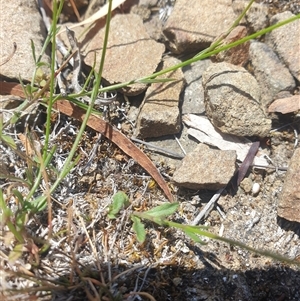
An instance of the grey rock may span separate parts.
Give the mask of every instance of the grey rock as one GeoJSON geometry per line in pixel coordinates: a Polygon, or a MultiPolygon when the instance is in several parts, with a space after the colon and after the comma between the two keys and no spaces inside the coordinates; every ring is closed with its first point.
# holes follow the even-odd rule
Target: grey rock
{"type": "Polygon", "coordinates": [[[195,114],[201,114],[205,112],[204,97],[204,90],[202,84],[202,74],[208,67],[211,63],[209,59],[201,60],[190,65],[185,67],[183,67],[184,77],[186,81],[186,86],[184,92],[183,98],[182,109],[181,107],[182,114],[194,113],[195,114]]]}
{"type": "Polygon", "coordinates": [[[267,45],[263,43],[252,40],[250,48],[250,56],[252,64],[255,77],[259,84],[261,91],[261,102],[264,107],[268,106],[274,99],[277,94],[283,91],[293,91],[296,85],[293,77],[285,66],[280,60],[274,51],[267,45]]]}
{"type": "Polygon", "coordinates": [[[151,15],[151,11],[148,7],[141,5],[137,5],[137,4],[133,6],[132,6],[130,10],[130,13],[139,15],[142,19],[144,21],[149,19],[151,15]]]}
{"type": "MultiPolygon", "coordinates": [[[[212,62],[226,62],[230,63],[234,65],[243,66],[248,62],[249,56],[249,51],[250,43],[249,41],[242,44],[221,52],[216,55],[211,57],[212,62]]],[[[227,45],[234,42],[239,40],[247,36],[248,34],[247,28],[244,26],[236,26],[224,40],[222,44],[227,45]]]]}
{"type": "MultiPolygon", "coordinates": [[[[158,43],[150,38],[139,16],[134,14],[117,14],[111,19],[110,31],[103,73],[103,78],[111,85],[140,78],[146,75],[152,74],[156,69],[160,61],[165,48],[163,44],[158,43]]],[[[86,36],[85,40],[83,41],[84,47],[82,47],[85,56],[84,60],[87,65],[93,66],[94,62],[94,51],[97,55],[96,71],[100,63],[101,51],[103,41],[105,28],[99,25],[101,29],[94,28],[89,33],[90,37],[86,36]]],[[[137,95],[146,90],[147,85],[139,83],[123,88],[122,92],[128,95],[137,95]]]]}
{"type": "Polygon", "coordinates": [[[150,19],[145,21],[144,24],[147,31],[147,32],[151,38],[159,42],[164,43],[165,43],[165,37],[163,34],[162,30],[163,24],[161,19],[160,19],[158,14],[151,16],[151,18],[150,19]]]}
{"type": "Polygon", "coordinates": [[[139,0],[139,5],[149,7],[153,7],[157,6],[158,0],[139,0]]]}
{"type": "Polygon", "coordinates": [[[155,138],[150,138],[146,141],[155,147],[165,151],[165,152],[147,146],[146,148],[152,151],[150,158],[158,166],[162,165],[163,166],[168,166],[171,173],[178,167],[181,165],[181,160],[185,155],[180,147],[187,153],[191,152],[197,147],[198,143],[196,140],[190,138],[187,132],[187,127],[183,125],[181,130],[179,134],[176,134],[176,138],[178,139],[179,143],[177,141],[174,137],[174,135],[169,135],[161,137],[155,138]],[[171,153],[175,154],[178,156],[171,155],[171,153]]]}
{"type": "MultiPolygon", "coordinates": [[[[246,14],[244,19],[239,23],[242,24],[246,23],[248,28],[249,27],[251,32],[256,32],[263,29],[267,27],[268,23],[268,6],[262,3],[258,3],[254,2],[246,14]]],[[[246,0],[236,0],[232,2],[232,6],[234,11],[237,15],[240,15],[245,8],[246,8],[250,1],[246,0]]]]}
{"type": "Polygon", "coordinates": [[[232,25],[236,17],[231,6],[231,0],[218,0],[214,1],[208,0],[204,0],[200,1],[196,0],[177,0],[171,15],[168,19],[165,25],[164,32],[168,40],[168,47],[172,52],[177,53],[197,51],[207,48],[212,43],[215,38],[221,34],[232,25]]]}
{"type": "MultiPolygon", "coordinates": [[[[17,50],[11,59],[6,63],[0,67],[0,77],[15,79],[19,80],[20,76],[24,80],[31,81],[33,73],[36,67],[34,61],[31,46],[31,40],[34,42],[36,55],[38,57],[41,51],[46,34],[46,31],[42,24],[42,20],[37,8],[35,1],[27,0],[18,0],[14,1],[1,1],[1,29],[0,34],[1,56],[1,62],[13,52],[13,43],[15,42],[17,46],[17,50]]],[[[43,62],[49,63],[49,57],[45,55],[43,58],[43,62]]]]}
{"type": "MultiPolygon", "coordinates": [[[[183,74],[180,68],[177,70],[169,73],[166,77],[175,79],[175,81],[162,83],[154,83],[148,88],[138,116],[135,135],[140,138],[157,137],[171,134],[175,134],[179,132],[181,127],[181,122],[180,118],[179,105],[180,94],[184,86],[183,74]]],[[[171,57],[164,60],[163,68],[167,68],[180,63],[180,61],[171,57]]]]}
{"type": "Polygon", "coordinates": [[[295,221],[300,223],[300,185],[299,187],[300,179],[300,150],[298,147],[295,151],[290,161],[288,169],[286,174],[283,189],[280,198],[278,206],[278,216],[279,216],[290,221],[295,221]]]}
{"type": "Polygon", "coordinates": [[[191,189],[207,189],[216,190],[226,186],[236,170],[236,155],[235,151],[226,151],[211,149],[207,146],[203,144],[199,144],[194,151],[186,155],[182,162],[181,166],[174,172],[173,179],[174,183],[179,186],[191,189]]]}
{"type": "Polygon", "coordinates": [[[239,136],[256,136],[263,137],[267,135],[271,128],[271,120],[267,119],[261,107],[260,100],[260,90],[257,82],[253,76],[242,67],[237,66],[227,63],[217,63],[210,66],[203,75],[203,85],[205,93],[205,99],[206,113],[212,124],[224,133],[233,134],[239,136]]]}
{"type": "MultiPolygon", "coordinates": [[[[293,76],[300,82],[300,40],[299,36],[300,20],[298,19],[295,21],[287,24],[274,30],[266,35],[266,42],[278,55],[289,69],[293,76]]],[[[296,16],[288,11],[281,13],[276,15],[272,17],[270,21],[272,25],[285,20],[289,18],[296,16]]]]}

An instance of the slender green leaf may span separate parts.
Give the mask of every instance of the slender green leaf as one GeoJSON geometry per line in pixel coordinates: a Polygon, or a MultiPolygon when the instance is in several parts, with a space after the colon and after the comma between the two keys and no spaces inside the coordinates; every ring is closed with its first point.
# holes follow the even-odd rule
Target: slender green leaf
{"type": "Polygon", "coordinates": [[[35,65],[37,62],[36,55],[35,46],[33,41],[31,38],[30,42],[31,40],[31,45],[32,55],[35,65]]]}
{"type": "Polygon", "coordinates": [[[129,204],[129,200],[127,195],[124,192],[120,191],[113,196],[113,200],[111,205],[109,206],[108,217],[108,218],[113,219],[117,218],[116,217],[116,213],[117,215],[121,209],[129,204]]]}
{"type": "Polygon", "coordinates": [[[136,83],[153,84],[151,83],[162,83],[175,81],[177,79],[169,78],[150,78],[148,79],[144,79],[136,80],[136,83]]]}
{"type": "Polygon", "coordinates": [[[1,140],[7,145],[11,148],[14,149],[16,149],[17,148],[15,143],[13,139],[11,139],[13,138],[7,135],[3,135],[2,133],[1,138],[1,140]]]}
{"type": "Polygon", "coordinates": [[[17,244],[10,253],[8,257],[10,264],[12,264],[16,262],[21,256],[23,252],[23,246],[25,245],[21,244],[17,244]]]}
{"type": "Polygon", "coordinates": [[[6,203],[3,196],[3,192],[1,188],[0,191],[0,209],[1,209],[3,213],[1,217],[1,222],[4,222],[4,218],[6,220],[8,218],[13,215],[11,209],[7,207],[6,203]]]}
{"type": "Polygon", "coordinates": [[[26,209],[30,210],[33,213],[40,212],[44,210],[47,206],[47,196],[43,195],[40,195],[37,197],[31,202],[26,201],[26,209]]]}
{"type": "Polygon", "coordinates": [[[177,223],[169,221],[166,221],[166,225],[180,229],[184,231],[187,235],[193,239],[198,242],[199,238],[197,235],[199,235],[207,237],[216,240],[222,241],[230,244],[236,246],[240,247],[254,253],[273,258],[273,259],[292,264],[296,264],[296,265],[300,266],[300,262],[296,261],[275,253],[265,250],[261,250],[253,248],[241,242],[231,239],[219,236],[213,233],[204,230],[205,227],[200,226],[196,226],[184,225],[177,223]]]}
{"type": "Polygon", "coordinates": [[[39,69],[40,67],[45,66],[49,67],[49,63],[43,62],[38,62],[36,65],[39,69]]]}
{"type": "Polygon", "coordinates": [[[32,168],[26,168],[25,171],[27,181],[26,183],[30,186],[32,186],[34,180],[32,168]]]}
{"type": "Polygon", "coordinates": [[[137,240],[141,243],[143,243],[144,242],[146,237],[146,233],[144,225],[141,221],[137,216],[132,215],[131,218],[132,222],[133,220],[133,225],[132,227],[137,236],[137,240]]]}
{"type": "Polygon", "coordinates": [[[10,231],[19,242],[22,243],[24,242],[24,240],[20,232],[20,231],[17,230],[15,226],[11,221],[12,220],[8,219],[6,221],[6,225],[10,231]]]}
{"type": "Polygon", "coordinates": [[[22,210],[18,210],[15,217],[15,222],[16,230],[19,232],[23,230],[26,225],[27,217],[28,217],[28,213],[26,211],[22,210]]]}
{"type": "Polygon", "coordinates": [[[145,212],[144,212],[147,216],[156,217],[156,218],[160,217],[164,217],[164,218],[173,214],[177,209],[179,205],[179,203],[165,203],[165,204],[158,206],[152,209],[145,212]]]}
{"type": "Polygon", "coordinates": [[[33,93],[38,91],[38,88],[30,85],[31,84],[27,84],[26,87],[26,91],[28,95],[32,95],[33,93]]]}
{"type": "Polygon", "coordinates": [[[32,183],[29,182],[23,179],[10,175],[11,174],[0,173],[0,179],[7,179],[11,181],[22,183],[24,185],[28,187],[31,187],[32,183]]]}
{"type": "Polygon", "coordinates": [[[188,236],[196,242],[197,242],[204,245],[205,243],[200,239],[198,235],[191,231],[186,230],[184,231],[187,236],[188,236]]]}
{"type": "Polygon", "coordinates": [[[14,191],[12,191],[14,195],[18,201],[21,205],[22,207],[24,204],[24,200],[22,194],[20,193],[21,192],[15,189],[12,190],[14,191]]]}

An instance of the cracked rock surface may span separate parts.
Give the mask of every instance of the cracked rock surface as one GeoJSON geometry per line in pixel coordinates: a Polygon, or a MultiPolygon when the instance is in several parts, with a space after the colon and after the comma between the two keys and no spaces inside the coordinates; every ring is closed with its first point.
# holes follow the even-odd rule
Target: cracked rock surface
{"type": "Polygon", "coordinates": [[[262,110],[260,89],[256,80],[246,69],[227,63],[217,63],[210,66],[203,74],[203,82],[205,99],[206,113],[212,124],[224,133],[233,134],[239,136],[256,136],[263,137],[267,135],[271,128],[271,120],[267,118],[262,110]]]}

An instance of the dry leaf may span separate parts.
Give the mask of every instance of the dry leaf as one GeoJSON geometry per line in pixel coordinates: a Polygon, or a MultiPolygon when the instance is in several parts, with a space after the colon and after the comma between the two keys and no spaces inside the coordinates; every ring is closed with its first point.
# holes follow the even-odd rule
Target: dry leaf
{"type": "MultiPolygon", "coordinates": [[[[171,193],[167,184],[151,160],[133,143],[124,135],[120,132],[116,130],[108,123],[103,120],[97,116],[91,115],[87,125],[102,134],[107,138],[117,145],[125,153],[131,157],[147,171],[153,178],[164,192],[170,202],[173,202],[173,197],[171,193]]],[[[61,112],[78,120],[82,121],[85,115],[85,111],[73,104],[66,100],[59,100],[54,104],[54,108],[61,112]]],[[[20,84],[0,82],[0,94],[9,94],[16,95],[24,97],[24,93],[20,84]]]]}
{"type": "MultiPolygon", "coordinates": [[[[103,17],[107,15],[108,9],[108,3],[107,3],[101,7],[97,12],[90,17],[83,21],[73,25],[67,27],[70,29],[73,29],[77,27],[82,26],[87,24],[92,23],[103,17]]],[[[125,0],[113,0],[112,3],[112,10],[116,9],[119,6],[125,2],[125,0]]],[[[60,34],[66,30],[67,29],[61,29],[58,34],[60,34]]]]}
{"type": "Polygon", "coordinates": [[[269,106],[268,111],[269,113],[276,112],[284,114],[291,113],[300,110],[300,95],[296,95],[289,97],[285,98],[277,99],[269,106]]]}
{"type": "MultiPolygon", "coordinates": [[[[188,134],[192,136],[202,143],[217,147],[222,150],[235,150],[237,154],[237,159],[242,162],[243,162],[247,155],[252,143],[249,139],[219,132],[215,128],[206,117],[191,114],[183,115],[183,122],[192,128],[188,129],[188,134]]],[[[265,166],[269,165],[267,160],[262,156],[257,155],[254,160],[255,165],[265,166]]]]}
{"type": "Polygon", "coordinates": [[[25,135],[21,133],[20,134],[19,132],[18,137],[23,145],[25,149],[26,153],[26,155],[30,156],[30,157],[34,155],[35,153],[34,149],[32,148],[31,143],[26,135],[25,135]]]}
{"type": "MultiPolygon", "coordinates": [[[[171,193],[167,184],[151,160],[123,134],[117,130],[113,128],[110,124],[98,116],[91,115],[88,121],[87,125],[100,133],[117,145],[121,150],[132,158],[148,172],[153,178],[164,192],[170,202],[173,202],[173,197],[171,193]]],[[[78,120],[83,121],[86,112],[82,109],[78,107],[74,104],[66,100],[59,100],[54,104],[54,108],[61,112],[78,120]]]]}
{"type": "Polygon", "coordinates": [[[258,150],[260,145],[260,142],[258,141],[253,143],[252,144],[249,149],[248,153],[245,158],[238,170],[237,175],[237,185],[239,186],[241,182],[244,178],[249,168],[253,162],[253,161],[258,150]]]}
{"type": "Polygon", "coordinates": [[[26,97],[23,90],[22,86],[19,83],[7,82],[0,81],[0,95],[12,95],[22,97],[26,97]]]}

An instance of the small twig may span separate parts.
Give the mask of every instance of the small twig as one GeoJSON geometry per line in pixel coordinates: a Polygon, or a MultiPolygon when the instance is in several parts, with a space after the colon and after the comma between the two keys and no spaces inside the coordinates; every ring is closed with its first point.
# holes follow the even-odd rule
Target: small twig
{"type": "Polygon", "coordinates": [[[215,203],[219,198],[226,187],[219,189],[216,193],[205,206],[197,216],[192,223],[192,225],[197,225],[200,221],[202,218],[207,217],[207,216],[210,212],[214,206],[215,203]]]}
{"type": "Polygon", "coordinates": [[[225,214],[217,204],[216,208],[220,215],[223,219],[226,219],[226,215],[225,214]]]}
{"type": "Polygon", "coordinates": [[[255,164],[251,166],[255,168],[266,169],[272,169],[282,171],[287,171],[287,167],[280,167],[269,165],[267,166],[263,165],[259,165],[255,164]]]}
{"type": "Polygon", "coordinates": [[[146,281],[146,279],[150,270],[155,266],[158,264],[150,264],[146,271],[145,272],[142,283],[139,289],[138,288],[138,292],[142,292],[141,291],[146,281]]]}
{"type": "Polygon", "coordinates": [[[184,154],[185,156],[186,154],[186,152],[179,140],[174,134],[174,137],[179,146],[184,154]]]}
{"type": "Polygon", "coordinates": [[[295,137],[294,148],[296,148],[298,144],[298,133],[296,129],[291,125],[292,128],[294,132],[295,137]]]}
{"type": "Polygon", "coordinates": [[[138,295],[146,297],[150,300],[152,301],[156,301],[156,300],[153,296],[148,293],[144,292],[131,292],[126,296],[137,295],[138,295]]]}
{"type": "Polygon", "coordinates": [[[140,264],[142,265],[135,266],[131,268],[129,268],[126,270],[120,273],[113,277],[110,283],[112,283],[118,279],[119,278],[134,271],[138,269],[142,269],[146,267],[145,266],[144,264],[140,264]]]}
{"type": "Polygon", "coordinates": [[[184,156],[167,150],[156,146],[152,144],[141,140],[136,138],[131,137],[130,139],[135,142],[140,143],[156,150],[158,151],[156,152],[160,152],[166,155],[168,155],[175,158],[182,159],[184,158],[184,156]]]}
{"type": "Polygon", "coordinates": [[[80,22],[80,16],[77,8],[74,2],[74,0],[70,0],[71,5],[74,12],[77,18],[77,21],[80,22]]]}
{"type": "Polygon", "coordinates": [[[92,150],[88,156],[88,161],[84,167],[79,171],[79,173],[81,176],[85,173],[87,169],[91,164],[96,154],[96,152],[100,144],[102,136],[100,133],[97,139],[97,140],[93,146],[92,150]]]}
{"type": "MultiPolygon", "coordinates": [[[[83,219],[79,213],[77,209],[76,208],[75,212],[74,212],[79,219],[81,223],[86,236],[87,236],[90,246],[94,255],[94,258],[98,258],[98,254],[95,245],[93,243],[87,230],[84,222],[83,219]]],[[[104,276],[103,276],[101,267],[98,261],[96,263],[99,271],[100,273],[101,281],[105,286],[105,281],[104,276]]]]}

